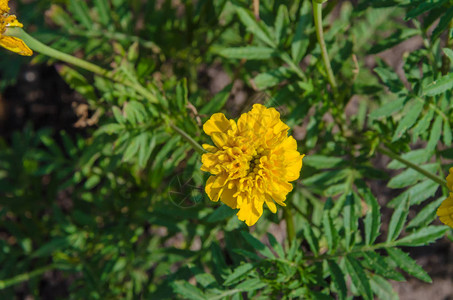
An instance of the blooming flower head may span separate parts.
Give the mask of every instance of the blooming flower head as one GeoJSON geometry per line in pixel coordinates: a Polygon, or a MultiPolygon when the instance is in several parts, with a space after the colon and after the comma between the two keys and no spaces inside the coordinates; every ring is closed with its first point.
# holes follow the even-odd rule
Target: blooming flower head
{"type": "Polygon", "coordinates": [[[215,113],[203,126],[205,133],[210,136],[215,146],[207,145],[202,146],[209,152],[202,155],[202,165],[201,170],[211,174],[207,182],[205,190],[211,200],[216,201],[220,200],[233,209],[239,209],[237,216],[249,226],[254,225],[263,213],[264,202],[274,214],[277,210],[275,202],[282,206],[286,206],[284,202],[288,193],[292,190],[293,186],[289,182],[299,179],[303,156],[297,150],[297,144],[294,138],[288,135],[289,127],[280,120],[280,114],[273,108],[268,108],[259,104],[255,104],[250,112],[242,114],[237,122],[227,119],[223,113],[215,113]]]}
{"type": "Polygon", "coordinates": [[[0,0],[0,46],[1,46],[11,51],[25,56],[29,56],[33,54],[32,50],[19,38],[3,35],[8,27],[24,27],[20,22],[18,22],[15,15],[9,15],[9,11],[10,9],[8,5],[8,0],[0,0]]]}
{"type": "Polygon", "coordinates": [[[447,181],[447,186],[450,191],[449,196],[448,198],[444,200],[440,206],[437,211],[437,215],[439,216],[440,221],[449,226],[453,228],[453,168],[449,168],[449,174],[446,179],[447,181]]]}

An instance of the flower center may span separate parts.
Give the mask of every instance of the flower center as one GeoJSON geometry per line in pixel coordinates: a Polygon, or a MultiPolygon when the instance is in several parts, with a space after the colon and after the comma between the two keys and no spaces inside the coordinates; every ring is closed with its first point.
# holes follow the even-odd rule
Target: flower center
{"type": "Polygon", "coordinates": [[[247,174],[247,176],[251,176],[253,177],[257,175],[259,170],[260,170],[260,159],[263,155],[264,149],[261,147],[260,147],[256,149],[256,154],[252,156],[251,160],[249,162],[249,168],[247,174]]]}

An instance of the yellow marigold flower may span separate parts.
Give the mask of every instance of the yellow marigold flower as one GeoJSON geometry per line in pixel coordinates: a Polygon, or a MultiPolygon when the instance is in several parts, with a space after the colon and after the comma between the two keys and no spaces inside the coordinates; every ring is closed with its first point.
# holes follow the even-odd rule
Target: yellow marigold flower
{"type": "Polygon", "coordinates": [[[297,144],[294,138],[288,135],[288,126],[280,120],[280,114],[273,108],[268,108],[259,104],[255,104],[250,112],[242,114],[237,122],[227,119],[223,113],[215,113],[203,126],[205,133],[210,136],[215,146],[204,144],[203,148],[209,152],[202,155],[202,165],[201,170],[211,174],[207,182],[205,190],[211,200],[216,202],[220,199],[224,203],[234,209],[239,209],[237,216],[249,226],[254,225],[263,213],[263,206],[264,202],[274,214],[277,209],[274,201],[282,206],[287,206],[284,202],[288,193],[292,190],[293,186],[289,182],[299,179],[303,156],[297,150],[297,144]]]}
{"type": "Polygon", "coordinates": [[[18,22],[15,15],[9,15],[9,11],[10,9],[8,5],[8,0],[0,0],[0,46],[1,46],[11,51],[25,56],[29,56],[33,54],[32,50],[19,38],[3,35],[8,27],[24,27],[20,22],[18,22]]]}
{"type": "Polygon", "coordinates": [[[451,191],[448,198],[442,202],[437,211],[437,215],[439,216],[440,221],[449,226],[453,228],[453,174],[453,168],[449,168],[449,174],[446,179],[447,181],[447,186],[450,191],[451,191]]]}

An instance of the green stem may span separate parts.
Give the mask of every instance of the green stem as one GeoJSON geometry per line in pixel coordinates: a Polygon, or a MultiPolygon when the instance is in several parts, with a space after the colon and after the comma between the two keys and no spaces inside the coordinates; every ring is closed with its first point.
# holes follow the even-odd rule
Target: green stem
{"type": "Polygon", "coordinates": [[[294,221],[293,218],[290,207],[288,205],[290,204],[288,203],[286,207],[283,208],[285,221],[286,221],[286,229],[289,246],[291,246],[293,241],[294,241],[295,235],[294,221]]]}
{"type": "Polygon", "coordinates": [[[35,51],[48,56],[68,63],[86,70],[98,75],[112,80],[134,89],[152,103],[157,103],[158,101],[156,97],[149,91],[137,82],[131,81],[114,75],[114,72],[110,71],[84,60],[62,52],[48,46],[42,43],[25,32],[22,28],[16,27],[8,27],[4,34],[10,36],[16,37],[24,41],[28,47],[35,51]]]}
{"type": "Polygon", "coordinates": [[[437,183],[444,186],[446,185],[446,181],[442,178],[425,170],[417,165],[405,159],[393,152],[384,148],[379,146],[377,149],[377,151],[385,155],[402,163],[410,168],[411,168],[437,183]]]}
{"type": "Polygon", "coordinates": [[[206,153],[206,150],[200,145],[189,135],[184,131],[172,123],[170,121],[169,125],[172,129],[182,136],[192,147],[195,150],[199,153],[202,154],[206,153]]]}
{"type": "Polygon", "coordinates": [[[322,58],[326,69],[328,80],[333,90],[336,91],[337,87],[337,84],[333,73],[324,38],[322,20],[322,3],[319,3],[315,0],[312,1],[313,6],[314,18],[317,39],[321,49],[322,58]]]}
{"type": "Polygon", "coordinates": [[[50,264],[50,265],[34,270],[30,272],[21,274],[9,279],[4,280],[0,280],[0,290],[2,290],[11,286],[27,281],[32,278],[40,275],[48,271],[59,268],[57,264],[50,264]]]}
{"type": "MultiPolygon", "coordinates": [[[[442,75],[446,75],[449,73],[450,67],[450,60],[445,53],[442,57],[442,65],[441,69],[442,75]]],[[[451,49],[453,42],[451,38],[451,31],[453,27],[453,20],[451,21],[450,21],[447,32],[446,40],[445,44],[445,48],[451,49]]]]}

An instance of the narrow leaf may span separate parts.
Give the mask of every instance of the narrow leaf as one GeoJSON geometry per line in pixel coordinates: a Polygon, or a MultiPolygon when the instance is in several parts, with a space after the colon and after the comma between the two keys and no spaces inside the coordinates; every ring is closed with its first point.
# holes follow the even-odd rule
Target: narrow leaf
{"type": "Polygon", "coordinates": [[[311,21],[312,21],[311,6],[309,1],[304,1],[302,5],[300,13],[299,20],[297,24],[296,29],[291,46],[291,55],[292,59],[295,63],[299,63],[303,57],[308,47],[309,43],[309,33],[308,29],[311,21]]]}
{"type": "Polygon", "coordinates": [[[277,254],[280,258],[284,258],[285,257],[285,253],[281,245],[276,239],[269,231],[267,234],[267,235],[269,242],[277,254]]]}
{"type": "Polygon", "coordinates": [[[275,258],[274,254],[271,252],[269,248],[260,241],[253,236],[249,233],[245,231],[241,231],[241,234],[248,243],[261,254],[268,258],[273,259],[275,258]]]}
{"type": "Polygon", "coordinates": [[[227,277],[224,283],[226,286],[233,284],[245,277],[246,277],[249,272],[256,267],[252,264],[250,263],[246,263],[241,265],[234,270],[232,274],[227,277]]]}
{"type": "Polygon", "coordinates": [[[366,189],[364,196],[364,198],[369,207],[369,209],[366,215],[364,223],[365,227],[365,243],[368,245],[372,245],[376,239],[380,234],[381,218],[380,207],[376,199],[369,189],[366,189]]]}
{"type": "Polygon", "coordinates": [[[389,226],[387,240],[387,242],[395,240],[400,234],[403,228],[407,218],[409,211],[409,198],[407,195],[404,200],[400,202],[393,214],[390,221],[389,226]]]}
{"type": "Polygon", "coordinates": [[[427,245],[433,242],[442,237],[449,228],[448,226],[430,226],[420,229],[420,230],[405,237],[397,241],[396,240],[396,244],[400,246],[416,246],[427,245]]]}
{"type": "Polygon", "coordinates": [[[264,24],[259,24],[252,15],[248,11],[241,7],[237,7],[236,11],[239,17],[239,18],[247,30],[254,34],[256,37],[265,43],[269,46],[273,48],[276,48],[276,44],[270,37],[268,32],[266,32],[264,24]]]}
{"type": "Polygon", "coordinates": [[[328,260],[328,266],[332,280],[336,289],[338,293],[339,299],[345,299],[347,294],[347,289],[345,280],[345,276],[341,270],[341,269],[337,264],[337,263],[332,260],[328,260]]]}
{"type": "Polygon", "coordinates": [[[424,104],[420,102],[415,102],[410,109],[399,122],[397,128],[393,137],[392,138],[392,142],[393,142],[401,138],[401,136],[405,133],[414,125],[422,111],[424,106],[424,104]]]}
{"type": "Polygon", "coordinates": [[[372,300],[373,296],[369,280],[361,264],[353,257],[346,256],[345,261],[346,267],[351,278],[354,284],[357,288],[361,295],[366,299],[372,300]]]}
{"type": "Polygon", "coordinates": [[[355,233],[357,230],[357,223],[358,219],[355,212],[354,200],[353,196],[354,197],[352,193],[351,193],[347,195],[345,204],[343,208],[344,225],[345,231],[345,238],[346,248],[349,249],[353,246],[354,241],[355,237],[355,233]]]}
{"type": "Polygon", "coordinates": [[[436,148],[441,136],[442,126],[442,122],[443,120],[441,116],[439,116],[441,115],[437,116],[433,125],[431,129],[430,135],[426,149],[431,150],[437,149],[436,148]]]}
{"type": "Polygon", "coordinates": [[[425,206],[417,215],[416,217],[411,220],[407,227],[407,229],[409,229],[419,227],[426,226],[432,222],[436,217],[436,211],[439,206],[445,199],[445,197],[441,197],[425,206]]]}
{"type": "Polygon", "coordinates": [[[234,59],[238,59],[259,60],[267,60],[271,58],[277,54],[274,49],[263,47],[256,47],[251,46],[247,47],[226,48],[221,50],[219,54],[227,58],[234,59]]]}
{"type": "Polygon", "coordinates": [[[438,95],[444,92],[453,88],[453,73],[450,73],[450,74],[443,76],[437,80],[436,80],[424,87],[423,91],[425,96],[433,96],[438,95]]]}
{"type": "Polygon", "coordinates": [[[380,276],[375,274],[374,274],[370,276],[370,281],[371,287],[374,293],[376,294],[379,299],[384,300],[399,300],[399,298],[398,294],[394,291],[392,286],[387,280],[380,276]]]}
{"type": "Polygon", "coordinates": [[[398,266],[400,268],[409,274],[421,280],[426,282],[431,283],[432,281],[428,274],[411,258],[406,253],[401,250],[397,248],[386,248],[387,253],[389,254],[392,259],[398,266]]]}

